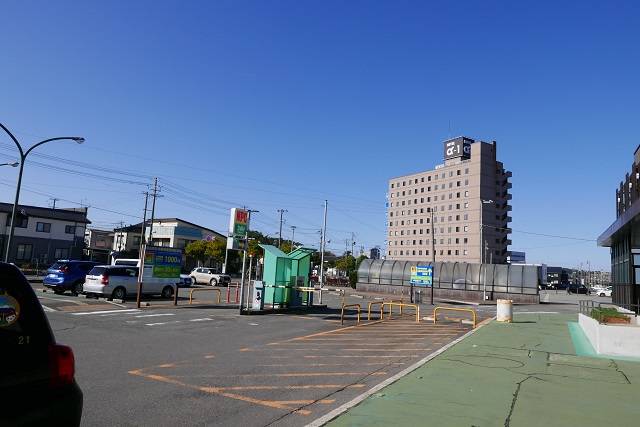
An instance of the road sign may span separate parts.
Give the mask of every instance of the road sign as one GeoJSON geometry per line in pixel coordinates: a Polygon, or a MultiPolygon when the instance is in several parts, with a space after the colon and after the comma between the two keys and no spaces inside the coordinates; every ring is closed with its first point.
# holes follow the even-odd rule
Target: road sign
{"type": "Polygon", "coordinates": [[[433,278],[433,266],[411,266],[410,282],[411,284],[419,286],[431,287],[433,278]]]}

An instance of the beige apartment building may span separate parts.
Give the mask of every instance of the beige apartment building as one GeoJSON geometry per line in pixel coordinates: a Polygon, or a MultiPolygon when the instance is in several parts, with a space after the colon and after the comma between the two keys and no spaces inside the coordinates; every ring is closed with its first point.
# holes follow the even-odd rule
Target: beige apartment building
{"type": "Polygon", "coordinates": [[[488,143],[464,137],[459,137],[444,141],[444,155],[445,163],[427,171],[391,179],[389,183],[387,223],[388,234],[387,239],[386,258],[392,260],[483,263],[507,263],[511,219],[509,214],[511,210],[509,190],[512,186],[508,179],[513,175],[504,169],[503,164],[497,160],[497,145],[495,141],[488,143]]]}

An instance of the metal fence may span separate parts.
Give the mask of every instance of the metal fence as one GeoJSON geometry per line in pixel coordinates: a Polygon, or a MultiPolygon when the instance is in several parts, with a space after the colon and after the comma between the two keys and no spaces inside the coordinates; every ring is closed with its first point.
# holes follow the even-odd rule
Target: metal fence
{"type": "Polygon", "coordinates": [[[483,291],[501,293],[533,295],[538,295],[538,284],[540,283],[539,270],[537,266],[513,264],[483,264],[448,262],[437,262],[367,259],[362,261],[358,269],[358,283],[399,286],[410,284],[411,266],[433,266],[433,287],[441,289],[453,289],[473,291],[483,291]]]}

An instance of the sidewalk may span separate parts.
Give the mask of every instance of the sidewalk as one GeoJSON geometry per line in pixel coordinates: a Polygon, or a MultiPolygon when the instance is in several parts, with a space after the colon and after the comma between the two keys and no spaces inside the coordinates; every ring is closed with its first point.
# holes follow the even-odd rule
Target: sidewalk
{"type": "Polygon", "coordinates": [[[417,363],[418,367],[384,388],[376,388],[363,400],[358,398],[344,406],[350,408],[328,423],[343,407],[309,425],[346,426],[506,426],[637,426],[640,421],[640,359],[597,356],[577,323],[577,314],[515,314],[513,323],[490,321],[464,337],[442,352],[417,363]]]}

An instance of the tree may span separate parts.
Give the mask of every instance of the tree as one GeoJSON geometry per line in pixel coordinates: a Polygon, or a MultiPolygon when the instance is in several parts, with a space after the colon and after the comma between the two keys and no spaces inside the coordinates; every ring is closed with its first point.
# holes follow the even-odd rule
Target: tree
{"type": "Polygon", "coordinates": [[[211,257],[219,263],[224,261],[226,252],[226,248],[227,244],[226,239],[220,238],[216,238],[207,242],[208,244],[206,253],[208,257],[211,257]]]}
{"type": "Polygon", "coordinates": [[[207,241],[203,240],[192,242],[185,247],[185,254],[194,258],[202,265],[210,258],[214,259],[218,263],[223,262],[225,258],[226,248],[226,239],[222,238],[217,238],[207,241]]]}
{"type": "Polygon", "coordinates": [[[199,240],[201,241],[196,241],[188,244],[185,248],[185,253],[189,256],[195,258],[199,263],[203,265],[208,257],[207,253],[208,243],[204,240],[199,240]]]}
{"type": "Polygon", "coordinates": [[[345,275],[346,275],[350,274],[348,273],[355,270],[356,261],[354,257],[350,255],[348,255],[338,260],[336,260],[335,265],[338,270],[345,273],[345,275]]]}

